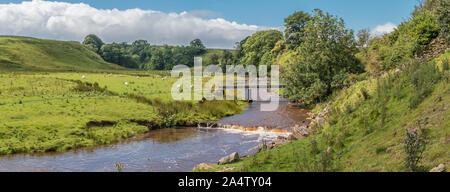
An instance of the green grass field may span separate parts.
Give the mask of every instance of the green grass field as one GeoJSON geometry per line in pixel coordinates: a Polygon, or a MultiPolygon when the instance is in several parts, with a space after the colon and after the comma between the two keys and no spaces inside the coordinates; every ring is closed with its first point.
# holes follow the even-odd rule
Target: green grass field
{"type": "Polygon", "coordinates": [[[26,153],[56,151],[63,151],[75,148],[113,143],[125,139],[147,132],[151,128],[158,128],[188,125],[192,125],[199,121],[210,120],[217,120],[223,117],[242,112],[242,103],[231,101],[209,101],[202,103],[195,101],[173,101],[171,94],[171,88],[176,79],[172,78],[161,79],[171,74],[167,71],[143,71],[126,69],[117,65],[105,62],[101,57],[87,49],[78,42],[69,42],[20,37],[0,37],[0,155],[20,153],[26,153]]]}
{"type": "Polygon", "coordinates": [[[170,92],[174,79],[170,78],[164,81],[159,75],[150,75],[139,79],[135,76],[114,74],[110,76],[102,73],[41,73],[25,74],[12,72],[0,74],[0,131],[0,155],[27,152],[63,151],[74,148],[104,144],[108,144],[137,135],[149,130],[146,126],[136,124],[132,121],[146,121],[161,127],[169,127],[189,121],[217,120],[222,117],[241,112],[242,108],[239,103],[223,101],[224,102],[214,101],[199,103],[195,101],[177,102],[173,101],[170,92]],[[88,122],[100,122],[103,121],[114,122],[114,125],[107,125],[89,126],[88,122]],[[128,87],[123,83],[129,82],[128,87]],[[85,79],[80,78],[84,75],[85,79]]]}

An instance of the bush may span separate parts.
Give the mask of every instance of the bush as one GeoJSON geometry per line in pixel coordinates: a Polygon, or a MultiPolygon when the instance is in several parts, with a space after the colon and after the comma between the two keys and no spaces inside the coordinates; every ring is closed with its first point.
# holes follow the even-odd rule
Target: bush
{"type": "Polygon", "coordinates": [[[416,13],[410,20],[399,25],[395,31],[385,36],[372,39],[369,43],[369,50],[366,56],[366,68],[369,68],[371,73],[376,72],[378,68],[385,71],[396,68],[403,62],[410,58],[413,58],[431,43],[439,34],[440,28],[436,21],[436,17],[433,12],[424,10],[424,11],[416,13]],[[375,60],[369,58],[371,57],[376,57],[375,60]]]}
{"type": "Polygon", "coordinates": [[[450,0],[441,0],[439,5],[436,11],[437,19],[437,23],[440,28],[440,36],[445,39],[446,39],[447,42],[450,42],[450,24],[449,26],[450,20],[450,16],[449,18],[450,12],[450,0]]]}
{"type": "Polygon", "coordinates": [[[406,157],[404,161],[406,167],[412,170],[413,171],[420,171],[422,167],[420,166],[420,162],[422,158],[422,155],[426,148],[427,140],[425,140],[421,126],[421,122],[419,119],[417,122],[418,128],[416,128],[412,130],[406,130],[406,136],[404,142],[404,149],[406,153],[406,157]]]}
{"type": "Polygon", "coordinates": [[[409,108],[412,109],[416,108],[432,91],[435,84],[441,79],[443,75],[435,65],[434,62],[415,62],[411,68],[409,73],[411,74],[410,78],[410,82],[413,87],[413,95],[410,97],[409,108]]]}

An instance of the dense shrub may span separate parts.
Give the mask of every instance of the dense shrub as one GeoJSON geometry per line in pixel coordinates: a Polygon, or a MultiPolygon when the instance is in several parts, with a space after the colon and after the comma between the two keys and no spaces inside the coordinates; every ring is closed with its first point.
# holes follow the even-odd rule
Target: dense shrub
{"type": "Polygon", "coordinates": [[[384,36],[375,38],[370,41],[368,52],[363,55],[363,60],[369,72],[375,73],[381,70],[386,71],[398,67],[399,64],[404,62],[408,59],[413,58],[430,44],[435,38],[439,36],[440,27],[438,26],[435,14],[431,11],[423,10],[425,11],[418,12],[409,20],[399,25],[397,29],[393,32],[384,36]]]}
{"type": "Polygon", "coordinates": [[[417,120],[417,125],[419,127],[412,129],[414,130],[406,130],[406,134],[404,142],[404,149],[406,153],[406,157],[404,162],[406,167],[412,170],[413,171],[418,171],[421,169],[420,164],[420,162],[422,158],[423,152],[425,151],[427,142],[428,142],[424,137],[423,131],[421,125],[421,120],[417,120]]]}
{"type": "Polygon", "coordinates": [[[431,94],[434,85],[441,79],[443,75],[436,66],[434,62],[430,62],[426,63],[422,62],[415,62],[408,73],[410,73],[410,77],[409,81],[413,88],[413,94],[410,99],[409,108],[412,109],[417,107],[422,101],[425,98],[431,94]]]}
{"type": "Polygon", "coordinates": [[[448,42],[450,42],[450,0],[440,0],[440,2],[439,6],[436,11],[437,19],[437,23],[440,28],[440,36],[444,38],[448,42]]]}

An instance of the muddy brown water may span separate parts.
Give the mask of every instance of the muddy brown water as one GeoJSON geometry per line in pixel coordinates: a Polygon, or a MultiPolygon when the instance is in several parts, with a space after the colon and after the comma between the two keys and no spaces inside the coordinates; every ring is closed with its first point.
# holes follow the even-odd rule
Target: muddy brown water
{"type": "Polygon", "coordinates": [[[286,136],[287,132],[281,132],[275,130],[287,130],[292,126],[306,120],[308,110],[289,107],[286,101],[281,101],[278,110],[273,112],[260,112],[260,102],[250,104],[242,114],[222,119],[217,123],[245,127],[268,127],[272,129],[263,131],[254,129],[243,130],[220,128],[216,129],[204,128],[187,128],[165,129],[152,131],[137,139],[132,139],[113,145],[88,148],[61,153],[47,153],[35,155],[13,155],[0,157],[0,171],[10,171],[14,172],[27,171],[89,172],[106,171],[116,171],[115,163],[120,161],[124,166],[123,171],[134,171],[138,172],[153,171],[167,172],[182,171],[191,171],[196,164],[204,162],[216,162],[221,158],[236,151],[241,155],[249,155],[257,151],[257,147],[263,140],[268,141],[276,139],[280,135],[286,136]]]}

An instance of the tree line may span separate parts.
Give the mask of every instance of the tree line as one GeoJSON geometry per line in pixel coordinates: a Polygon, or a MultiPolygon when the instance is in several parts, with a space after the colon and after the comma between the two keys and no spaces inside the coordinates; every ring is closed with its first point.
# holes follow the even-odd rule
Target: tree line
{"type": "Polygon", "coordinates": [[[415,10],[410,19],[398,26],[394,32],[380,37],[371,37],[369,29],[362,29],[355,35],[353,31],[345,27],[343,19],[317,9],[310,13],[299,11],[292,14],[285,18],[284,33],[277,30],[270,30],[258,32],[240,42],[238,46],[238,53],[240,57],[240,63],[247,65],[275,64],[280,65],[280,74],[287,86],[283,93],[285,97],[292,101],[312,103],[325,99],[334,91],[350,85],[359,79],[361,73],[378,74],[397,67],[399,62],[411,58],[422,57],[427,50],[428,45],[434,40],[443,45],[449,42],[449,14],[450,0],[424,0],[415,10]]]}
{"type": "Polygon", "coordinates": [[[216,53],[204,55],[207,51],[207,50],[200,39],[195,39],[191,41],[189,46],[172,46],[164,45],[160,46],[156,45],[151,45],[145,40],[137,40],[130,44],[126,43],[117,43],[105,44],[97,35],[91,34],[86,36],[82,44],[92,51],[100,55],[105,61],[129,68],[149,70],[170,70],[177,65],[186,65],[190,67],[194,66],[194,57],[197,56],[205,55],[206,64],[206,65],[213,64],[218,65],[220,64],[225,65],[229,64],[232,65],[236,63],[236,59],[232,52],[228,50],[222,50],[216,53]]]}
{"type": "Polygon", "coordinates": [[[318,9],[310,13],[299,11],[292,14],[284,19],[284,32],[277,30],[271,30],[259,31],[235,44],[235,52],[224,50],[221,54],[216,53],[206,54],[206,50],[200,39],[193,40],[189,46],[151,46],[146,40],[139,40],[130,45],[125,43],[119,44],[103,44],[101,40],[94,35],[89,35],[83,43],[89,48],[103,57],[106,61],[133,68],[161,70],[170,70],[174,65],[181,64],[193,67],[193,56],[203,55],[204,64],[220,65],[224,70],[226,65],[280,65],[280,74],[287,86],[283,93],[288,100],[309,103],[313,103],[325,98],[335,90],[348,86],[355,81],[359,74],[372,71],[371,66],[375,65],[376,70],[388,70],[396,67],[390,64],[406,55],[413,56],[438,35],[448,42],[449,37],[448,12],[449,0],[428,0],[418,9],[430,11],[416,11],[411,21],[399,26],[395,32],[380,38],[370,38],[370,30],[366,29],[361,30],[355,35],[353,31],[345,27],[343,19],[318,9]],[[409,30],[409,36],[418,37],[413,41],[398,35],[400,30],[409,30]],[[376,46],[378,41],[396,42],[386,46],[376,46]],[[417,28],[408,27],[409,23],[420,23],[417,28]],[[410,48],[403,48],[407,44],[410,48]]]}

